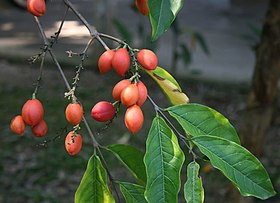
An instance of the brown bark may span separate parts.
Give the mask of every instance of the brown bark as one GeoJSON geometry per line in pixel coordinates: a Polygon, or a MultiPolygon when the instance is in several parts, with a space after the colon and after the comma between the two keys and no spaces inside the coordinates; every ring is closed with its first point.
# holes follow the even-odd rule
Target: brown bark
{"type": "MultiPolygon", "coordinates": [[[[277,89],[277,85],[280,73],[280,0],[270,0],[262,31],[261,42],[256,48],[256,60],[252,84],[247,103],[247,108],[240,119],[240,133],[242,145],[258,157],[262,156],[265,143],[265,139],[267,135],[267,131],[271,124],[276,97],[277,89]]],[[[237,203],[246,202],[246,203],[253,202],[253,198],[244,198],[240,196],[236,189],[231,188],[229,193],[231,202],[237,203]]]]}
{"type": "Polygon", "coordinates": [[[256,47],[256,63],[252,83],[252,87],[248,98],[247,109],[244,117],[242,127],[240,132],[242,144],[257,156],[261,156],[263,151],[263,145],[266,131],[270,125],[273,113],[277,90],[277,85],[280,72],[280,0],[270,0],[269,6],[264,23],[260,44],[256,47]]]}

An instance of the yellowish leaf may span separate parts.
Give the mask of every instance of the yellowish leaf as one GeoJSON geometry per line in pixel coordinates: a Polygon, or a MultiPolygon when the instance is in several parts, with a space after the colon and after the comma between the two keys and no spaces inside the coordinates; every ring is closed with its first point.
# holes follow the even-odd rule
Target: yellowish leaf
{"type": "Polygon", "coordinates": [[[182,90],[177,81],[173,78],[171,74],[170,74],[164,69],[160,67],[158,67],[154,70],[145,70],[157,83],[164,92],[170,101],[173,105],[190,103],[189,102],[189,99],[186,94],[182,92],[182,90]]]}

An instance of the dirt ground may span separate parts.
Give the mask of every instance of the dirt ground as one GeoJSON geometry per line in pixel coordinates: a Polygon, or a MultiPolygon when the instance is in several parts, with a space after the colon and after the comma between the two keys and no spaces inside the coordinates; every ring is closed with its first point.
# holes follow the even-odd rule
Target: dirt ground
{"type": "MultiPolygon", "coordinates": [[[[12,134],[9,129],[9,123],[12,117],[20,113],[23,103],[30,98],[33,91],[33,84],[36,80],[38,72],[38,65],[31,66],[27,63],[15,64],[0,59],[0,128],[1,132],[0,147],[0,203],[38,203],[73,202],[74,193],[85,169],[87,161],[93,151],[90,140],[83,126],[81,132],[84,136],[84,146],[78,157],[70,157],[64,150],[64,141],[66,121],[64,117],[64,109],[68,102],[63,96],[66,89],[57,70],[52,66],[45,67],[42,86],[38,95],[45,108],[45,118],[49,127],[49,131],[45,139],[33,138],[28,128],[24,136],[20,137],[12,134]],[[45,140],[51,141],[45,146],[40,146],[45,140]]],[[[238,119],[244,108],[248,86],[227,84],[186,79],[179,79],[180,84],[193,103],[199,103],[207,105],[217,110],[230,119],[234,126],[238,127],[238,119]]],[[[89,119],[92,129],[96,132],[102,125],[95,122],[90,118],[90,111],[93,105],[101,100],[112,101],[111,91],[114,84],[121,79],[115,73],[111,72],[105,75],[100,75],[93,66],[88,66],[83,71],[78,91],[78,96],[84,105],[85,115],[89,119]]],[[[115,143],[128,143],[139,147],[144,151],[145,141],[154,112],[150,103],[146,102],[143,107],[145,118],[144,128],[137,134],[132,136],[126,129],[123,122],[123,108],[120,115],[105,132],[97,135],[98,141],[103,145],[115,143]]],[[[280,149],[280,116],[278,107],[272,125],[267,134],[267,138],[264,144],[265,152],[261,160],[270,175],[276,190],[280,192],[280,149]]],[[[220,172],[215,170],[208,172],[202,170],[201,174],[205,190],[205,203],[211,203],[227,202],[225,196],[229,183],[220,172]]],[[[117,180],[132,180],[125,169],[115,159],[111,154],[104,152],[106,158],[113,175],[117,180]]],[[[147,85],[149,93],[160,106],[165,107],[169,104],[167,100],[160,90],[151,79],[144,75],[143,80],[147,85]]],[[[70,82],[75,73],[75,66],[71,67],[63,67],[70,82]]],[[[280,202],[279,195],[264,202],[273,203],[280,202]]]]}

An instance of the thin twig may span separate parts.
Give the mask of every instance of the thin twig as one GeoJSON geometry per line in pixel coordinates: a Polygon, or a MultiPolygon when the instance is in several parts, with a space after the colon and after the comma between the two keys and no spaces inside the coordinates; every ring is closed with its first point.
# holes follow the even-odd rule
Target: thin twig
{"type": "MultiPolygon", "coordinates": [[[[36,17],[35,16],[35,20],[38,26],[40,32],[42,36],[45,46],[49,47],[47,48],[47,50],[49,53],[54,62],[58,69],[69,92],[71,89],[71,87],[60,65],[55,55],[52,50],[49,46],[50,44],[47,38],[40,22],[38,18],[36,17]]],[[[115,191],[118,201],[119,202],[121,202],[120,199],[115,183],[114,179],[109,170],[105,159],[103,156],[99,147],[99,144],[95,138],[91,130],[85,117],[83,115],[83,121],[91,138],[93,142],[93,146],[97,149],[100,155],[101,159],[108,174],[110,182],[112,183],[114,191],[115,191]]]]}
{"type": "Polygon", "coordinates": [[[151,103],[154,107],[156,112],[158,112],[168,124],[175,132],[176,133],[178,138],[186,145],[189,150],[189,152],[193,155],[194,159],[197,157],[195,153],[193,151],[189,144],[187,143],[188,139],[178,131],[178,130],[173,124],[162,111],[160,107],[156,104],[152,98],[148,95],[148,98],[151,103]]]}
{"type": "Polygon", "coordinates": [[[92,37],[97,39],[106,50],[109,50],[109,48],[106,44],[100,37],[98,32],[95,27],[89,24],[87,20],[83,17],[70,1],[66,0],[64,0],[64,2],[73,12],[79,19],[87,28],[89,32],[92,37]]]}
{"type": "Polygon", "coordinates": [[[64,14],[63,19],[61,21],[58,31],[56,32],[54,37],[51,38],[53,38],[53,42],[51,44],[51,48],[53,44],[57,42],[59,36],[63,27],[64,23],[66,19],[67,13],[68,15],[69,7],[67,7],[64,14]]]}
{"type": "Polygon", "coordinates": [[[42,75],[44,63],[46,54],[46,52],[43,52],[40,66],[39,74],[36,82],[36,86],[32,95],[32,98],[35,99],[38,92],[38,88],[39,89],[42,78],[42,75]]]}
{"type": "Polygon", "coordinates": [[[99,33],[99,36],[105,38],[112,40],[120,44],[121,44],[125,45],[127,43],[122,40],[117,38],[103,33],[99,33]]]}

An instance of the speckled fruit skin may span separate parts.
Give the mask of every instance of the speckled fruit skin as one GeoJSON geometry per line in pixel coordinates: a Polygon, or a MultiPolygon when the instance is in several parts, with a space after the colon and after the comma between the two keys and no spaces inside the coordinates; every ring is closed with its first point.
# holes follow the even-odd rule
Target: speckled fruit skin
{"type": "Polygon", "coordinates": [[[106,122],[114,118],[116,110],[115,109],[113,105],[109,102],[105,101],[100,101],[102,102],[99,102],[92,108],[91,115],[94,119],[100,122],[106,122]]]}
{"type": "Polygon", "coordinates": [[[112,61],[112,65],[114,69],[119,75],[123,77],[129,68],[130,66],[130,57],[127,50],[125,48],[121,48],[116,51],[112,61]]]}
{"type": "Polygon", "coordinates": [[[65,111],[65,115],[68,122],[75,126],[79,124],[82,120],[83,115],[83,111],[82,106],[78,103],[72,103],[68,104],[65,111]]]}
{"type": "Polygon", "coordinates": [[[145,16],[148,15],[149,11],[149,6],[148,8],[147,1],[149,0],[136,0],[136,6],[138,10],[141,14],[145,16]]]}
{"type": "Polygon", "coordinates": [[[125,79],[123,80],[122,80],[115,85],[113,89],[112,94],[113,98],[117,101],[121,99],[120,98],[122,90],[129,86],[132,83],[129,80],[125,79]]]}
{"type": "Polygon", "coordinates": [[[27,0],[27,10],[33,15],[39,17],[43,15],[46,11],[46,7],[45,0],[27,0]]]}
{"type": "Polygon", "coordinates": [[[98,67],[101,74],[109,72],[112,67],[112,61],[115,54],[115,51],[113,50],[108,50],[104,52],[100,57],[98,61],[98,67]]]}
{"type": "Polygon", "coordinates": [[[130,107],[129,107],[126,112],[124,118],[125,124],[127,128],[130,132],[134,134],[138,132],[142,127],[144,122],[144,117],[143,113],[141,109],[138,105],[134,105],[130,107]]]}
{"type": "Polygon", "coordinates": [[[148,92],[146,87],[144,83],[140,81],[137,83],[137,85],[139,93],[139,98],[136,104],[139,106],[142,106],[146,100],[147,98],[148,92]]]}
{"type": "Polygon", "coordinates": [[[36,99],[31,99],[33,100],[28,100],[24,105],[22,109],[22,116],[24,121],[27,125],[34,126],[38,124],[43,118],[44,114],[44,110],[42,105],[40,101],[36,99]]]}
{"type": "Polygon", "coordinates": [[[82,147],[82,136],[80,134],[76,134],[76,136],[74,138],[74,142],[72,141],[72,137],[74,134],[72,131],[71,132],[70,131],[66,137],[65,141],[65,145],[66,151],[67,151],[69,155],[73,156],[77,154],[78,154],[82,147]]]}
{"type": "Polygon", "coordinates": [[[18,116],[15,116],[12,120],[10,124],[10,128],[12,132],[18,135],[23,135],[23,134],[25,130],[25,124],[23,119],[21,115],[16,115],[18,116]]]}
{"type": "Polygon", "coordinates": [[[138,87],[134,84],[130,84],[130,85],[126,87],[126,88],[122,90],[121,95],[121,102],[123,105],[128,107],[134,105],[138,101],[139,97],[139,92],[138,87]]]}
{"type": "Polygon", "coordinates": [[[32,132],[34,136],[39,137],[44,137],[46,134],[48,130],[48,127],[45,121],[43,120],[41,120],[38,124],[32,127],[32,132]]]}
{"type": "Polygon", "coordinates": [[[137,59],[139,63],[140,63],[142,67],[148,70],[152,70],[156,69],[157,65],[158,65],[158,61],[157,57],[154,52],[150,51],[152,50],[145,49],[143,49],[139,51],[137,55],[137,59]]]}

